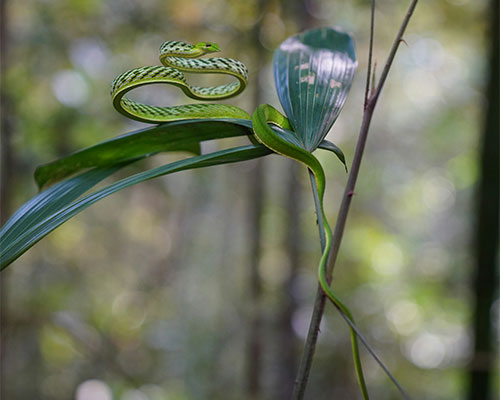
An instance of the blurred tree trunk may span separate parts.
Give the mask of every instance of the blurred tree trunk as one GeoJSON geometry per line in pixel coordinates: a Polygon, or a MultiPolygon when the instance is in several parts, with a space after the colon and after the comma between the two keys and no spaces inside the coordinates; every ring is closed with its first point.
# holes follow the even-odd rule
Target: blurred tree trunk
{"type": "MultiPolygon", "coordinates": [[[[249,233],[248,246],[250,253],[249,280],[249,297],[248,334],[246,340],[246,398],[251,399],[258,399],[260,395],[260,373],[262,369],[262,287],[259,267],[261,256],[261,220],[263,209],[264,181],[264,159],[257,159],[249,175],[249,182],[248,225],[249,233]]],[[[257,60],[256,64],[257,76],[254,94],[254,108],[261,103],[260,90],[262,82],[261,71],[265,64],[266,53],[260,42],[259,37],[265,6],[264,0],[259,0],[257,13],[258,17],[250,36],[257,60]]]]}
{"type": "Polygon", "coordinates": [[[491,0],[489,13],[490,17],[489,31],[486,37],[490,39],[490,66],[486,97],[488,102],[483,129],[480,158],[480,174],[477,195],[477,214],[475,242],[476,264],[474,287],[475,307],[473,320],[474,342],[474,354],[469,369],[469,390],[468,399],[473,400],[486,400],[493,399],[492,390],[492,373],[494,361],[493,334],[493,326],[491,318],[491,309],[497,288],[498,276],[499,210],[500,203],[499,186],[500,182],[499,169],[499,112],[500,108],[499,95],[499,75],[500,71],[499,58],[500,35],[499,28],[499,18],[500,12],[498,0],[491,0]]]}
{"type": "Polygon", "coordinates": [[[10,192],[13,160],[12,157],[11,141],[12,127],[12,103],[9,97],[5,83],[5,74],[7,66],[7,34],[6,0],[0,0],[0,65],[2,84],[0,95],[0,99],[1,105],[0,109],[1,123],[1,170],[0,196],[0,224],[5,223],[9,214],[11,197],[10,192]]]}
{"type": "Polygon", "coordinates": [[[259,398],[260,390],[260,380],[262,345],[261,331],[262,329],[262,310],[261,303],[262,291],[261,278],[259,272],[259,264],[261,257],[261,226],[263,187],[263,160],[257,160],[253,168],[250,173],[249,185],[251,193],[249,197],[248,218],[249,238],[248,243],[250,254],[249,285],[249,301],[250,305],[248,319],[248,332],[246,348],[247,352],[246,361],[247,387],[246,392],[248,399],[255,399],[259,398]]]}
{"type": "MultiPolygon", "coordinates": [[[[0,119],[1,151],[0,194],[0,225],[3,225],[6,221],[11,209],[11,186],[13,169],[13,161],[11,141],[12,131],[12,103],[9,97],[5,83],[5,75],[7,64],[8,29],[6,11],[7,13],[6,0],[0,0],[0,72],[2,83],[0,91],[0,119]]],[[[7,297],[7,276],[4,271],[0,279],[0,363],[2,373],[5,358],[8,319],[7,312],[7,305],[6,301],[7,297]]],[[[5,389],[3,375],[1,372],[0,381],[0,398],[5,398],[5,389]]]]}
{"type": "Polygon", "coordinates": [[[300,220],[299,216],[301,206],[300,185],[298,179],[298,173],[300,166],[297,162],[286,160],[289,164],[288,173],[286,184],[286,214],[288,218],[286,228],[287,232],[285,249],[288,257],[289,267],[289,274],[285,282],[283,290],[283,299],[281,302],[281,309],[278,313],[277,319],[278,323],[277,330],[277,346],[278,350],[277,369],[277,377],[274,398],[278,399],[287,400],[291,398],[297,366],[297,340],[292,327],[292,319],[297,307],[297,303],[294,299],[294,288],[300,263],[299,262],[301,237],[300,230],[300,220]]]}

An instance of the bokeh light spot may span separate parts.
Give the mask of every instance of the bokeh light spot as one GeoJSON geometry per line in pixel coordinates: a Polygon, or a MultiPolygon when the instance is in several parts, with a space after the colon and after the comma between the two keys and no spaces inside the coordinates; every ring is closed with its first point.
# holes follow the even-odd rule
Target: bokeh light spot
{"type": "Polygon", "coordinates": [[[426,332],[417,337],[409,346],[409,355],[411,362],[422,368],[428,369],[437,368],[444,361],[445,355],[445,350],[444,343],[438,335],[426,332]]]}
{"type": "Polygon", "coordinates": [[[416,331],[419,327],[422,320],[420,310],[416,303],[406,300],[400,300],[391,305],[386,314],[387,318],[395,330],[402,335],[407,335],[416,331]]]}
{"type": "Polygon", "coordinates": [[[71,46],[70,53],[70,57],[73,64],[76,68],[80,68],[86,73],[91,76],[97,78],[109,69],[109,52],[102,42],[96,39],[85,38],[76,41],[76,43],[71,46]]]}
{"type": "Polygon", "coordinates": [[[121,396],[121,400],[150,400],[148,396],[146,394],[139,390],[128,390],[121,396]]]}
{"type": "MultiPolygon", "coordinates": [[[[296,335],[303,339],[306,338],[307,334],[312,313],[311,307],[301,307],[293,314],[292,319],[292,327],[296,335]]],[[[324,317],[320,324],[320,332],[325,332],[326,322],[324,317]]]]}
{"type": "Polygon", "coordinates": [[[51,84],[54,94],[59,101],[66,106],[71,107],[78,107],[85,103],[89,94],[89,89],[87,84],[83,77],[78,72],[71,70],[63,70],[58,72],[53,76],[51,84]]]}
{"type": "Polygon", "coordinates": [[[402,267],[403,257],[403,253],[399,246],[395,243],[391,241],[384,241],[376,246],[373,251],[371,259],[373,268],[378,274],[388,276],[396,273],[400,271],[402,267]]]}
{"type": "Polygon", "coordinates": [[[93,380],[88,380],[82,383],[77,387],[76,394],[76,400],[112,400],[113,398],[112,393],[109,387],[106,383],[95,379],[91,379],[93,380]]]}
{"type": "Polygon", "coordinates": [[[422,186],[422,200],[429,210],[437,212],[442,212],[452,207],[455,201],[455,188],[452,182],[444,177],[440,174],[433,171],[428,173],[424,178],[422,186]]]}

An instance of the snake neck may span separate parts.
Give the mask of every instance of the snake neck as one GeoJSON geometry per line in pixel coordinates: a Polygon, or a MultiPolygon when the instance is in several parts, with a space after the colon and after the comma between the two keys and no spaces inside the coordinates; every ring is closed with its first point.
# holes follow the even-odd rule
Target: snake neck
{"type": "Polygon", "coordinates": [[[209,52],[201,48],[196,47],[188,43],[177,41],[165,41],[160,47],[159,51],[160,55],[160,59],[163,57],[172,56],[176,56],[192,58],[199,57],[209,52]]]}
{"type": "Polygon", "coordinates": [[[169,57],[181,57],[185,59],[193,59],[198,58],[204,55],[209,54],[220,51],[219,46],[214,43],[206,42],[201,42],[194,45],[187,43],[175,41],[165,41],[160,47],[159,56],[160,60],[164,65],[168,65],[163,60],[169,57]]]}

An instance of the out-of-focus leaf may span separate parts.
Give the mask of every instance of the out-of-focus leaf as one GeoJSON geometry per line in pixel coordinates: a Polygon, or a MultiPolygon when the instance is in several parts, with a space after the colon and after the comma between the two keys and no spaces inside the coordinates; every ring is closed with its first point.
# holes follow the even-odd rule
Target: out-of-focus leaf
{"type": "Polygon", "coordinates": [[[320,145],[341,111],[350,88],[357,65],[356,57],[352,38],[346,33],[340,32],[332,28],[321,28],[306,31],[285,40],[274,53],[274,76],[279,99],[284,110],[294,129],[295,140],[299,142],[300,146],[311,152],[320,145]]]}
{"type": "Polygon", "coordinates": [[[55,182],[85,169],[99,167],[107,167],[135,158],[167,151],[185,151],[200,155],[200,141],[253,134],[250,121],[231,119],[197,119],[171,122],[129,133],[86,148],[54,161],[38,167],[35,172],[35,179],[39,188],[55,182]]]}
{"type": "Polygon", "coordinates": [[[117,165],[113,167],[93,169],[73,178],[59,183],[39,194],[22,206],[0,230],[0,269],[3,269],[11,263],[42,238],[62,224],[92,204],[120,190],[138,183],[163,175],[185,170],[242,161],[264,156],[272,152],[263,145],[250,145],[242,147],[238,147],[198,156],[175,162],[130,176],[75,201],[83,193],[103,179],[115,172],[126,164],[117,165]]]}

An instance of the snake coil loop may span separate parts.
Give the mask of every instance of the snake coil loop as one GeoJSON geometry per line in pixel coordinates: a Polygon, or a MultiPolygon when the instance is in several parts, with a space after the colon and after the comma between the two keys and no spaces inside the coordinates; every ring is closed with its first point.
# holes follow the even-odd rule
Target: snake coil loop
{"type": "Polygon", "coordinates": [[[232,118],[251,119],[247,112],[237,107],[223,104],[193,104],[165,107],[149,105],[134,101],[124,95],[131,90],[144,85],[157,83],[170,84],[178,87],[190,98],[205,101],[226,99],[237,95],[245,89],[248,77],[248,70],[242,62],[229,58],[216,57],[203,59],[197,58],[207,54],[221,50],[217,44],[209,42],[201,42],[194,45],[177,41],[167,41],[160,46],[160,60],[163,66],[146,66],[126,71],[115,78],[111,86],[111,93],[113,105],[117,111],[129,118],[143,122],[154,123],[159,123],[179,120],[209,118],[232,118]],[[235,81],[223,85],[211,87],[202,87],[190,85],[182,72],[205,73],[216,73],[229,75],[235,77],[235,81]]]}

